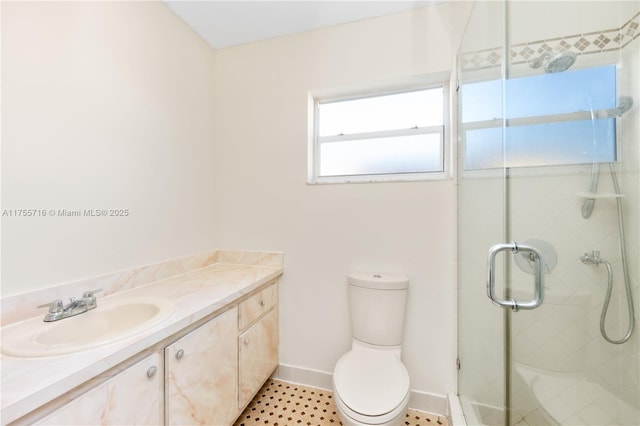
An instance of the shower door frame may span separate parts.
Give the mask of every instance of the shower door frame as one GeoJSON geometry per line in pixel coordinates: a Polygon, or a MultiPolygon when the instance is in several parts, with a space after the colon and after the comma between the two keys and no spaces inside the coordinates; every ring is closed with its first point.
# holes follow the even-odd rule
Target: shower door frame
{"type": "MultiPolygon", "coordinates": [[[[502,411],[501,418],[504,425],[510,425],[510,414],[511,398],[509,390],[511,386],[510,360],[512,339],[511,338],[511,310],[491,306],[496,311],[490,315],[501,319],[502,328],[501,337],[502,348],[498,351],[492,350],[493,354],[500,352],[503,358],[502,376],[499,380],[503,396],[497,395],[498,399],[501,399],[502,407],[497,407],[492,404],[485,406],[496,415],[496,408],[502,411]]],[[[510,184],[509,177],[510,169],[504,165],[501,169],[501,174],[499,186],[502,197],[501,205],[494,210],[502,216],[499,231],[492,226],[493,232],[497,231],[493,238],[492,244],[511,241],[510,234],[510,205],[509,194],[510,184]]],[[[482,400],[466,400],[460,391],[462,387],[462,369],[466,368],[467,364],[465,357],[460,351],[460,345],[458,345],[458,388],[464,415],[468,424],[475,424],[469,422],[469,409],[476,413],[468,404],[476,404],[483,406],[486,402],[482,400]]],[[[502,85],[502,109],[501,124],[503,149],[506,138],[506,128],[508,124],[505,112],[506,106],[505,99],[506,82],[509,71],[509,61],[501,61],[500,78],[502,85]]],[[[508,1],[503,1],[501,10],[502,14],[501,19],[503,26],[501,47],[502,49],[502,57],[508,57],[509,47],[508,13],[509,9],[508,1]]],[[[503,289],[505,298],[511,298],[510,262],[501,262],[500,266],[502,279],[500,284],[503,289]]],[[[464,178],[462,174],[465,143],[461,143],[458,149],[458,188],[462,187],[464,178]]],[[[462,104],[459,91],[458,102],[458,121],[460,125],[462,118],[462,104]]],[[[462,72],[458,64],[458,89],[462,88],[460,83],[462,72]]],[[[463,130],[459,128],[458,132],[460,141],[464,140],[465,136],[463,130]]],[[[481,302],[489,302],[486,296],[481,302]]],[[[477,3],[472,6],[472,15],[477,3]]],[[[460,258],[458,264],[459,266],[464,260],[460,258]]],[[[459,338],[462,333],[459,325],[459,338]]],[[[459,189],[457,197],[461,197],[459,189]]],[[[459,306],[460,311],[465,309],[459,306]]],[[[492,354],[488,354],[490,359],[492,354]]]]}

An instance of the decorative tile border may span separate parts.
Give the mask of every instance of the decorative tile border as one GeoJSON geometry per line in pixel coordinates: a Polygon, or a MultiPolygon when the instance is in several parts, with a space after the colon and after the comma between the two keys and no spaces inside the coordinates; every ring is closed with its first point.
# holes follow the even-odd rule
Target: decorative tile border
{"type": "MultiPolygon", "coordinates": [[[[522,43],[511,46],[509,54],[511,65],[524,64],[547,53],[562,52],[570,50],[579,55],[586,55],[620,50],[627,46],[640,35],[640,11],[621,27],[616,29],[604,30],[587,33],[522,43]]],[[[461,70],[466,71],[498,67],[502,66],[503,50],[500,46],[495,48],[460,54],[461,70]]]]}

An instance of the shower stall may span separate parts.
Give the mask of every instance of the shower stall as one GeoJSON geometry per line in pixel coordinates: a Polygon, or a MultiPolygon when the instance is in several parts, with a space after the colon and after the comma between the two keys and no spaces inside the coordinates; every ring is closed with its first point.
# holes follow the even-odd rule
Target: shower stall
{"type": "Polygon", "coordinates": [[[640,1],[537,1],[475,2],[458,51],[458,202],[459,396],[468,425],[640,425],[640,291],[640,1]]]}

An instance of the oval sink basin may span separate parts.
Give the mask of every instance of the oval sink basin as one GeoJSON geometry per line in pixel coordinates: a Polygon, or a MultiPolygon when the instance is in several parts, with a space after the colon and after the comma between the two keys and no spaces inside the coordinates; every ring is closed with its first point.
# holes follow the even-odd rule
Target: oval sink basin
{"type": "Polygon", "coordinates": [[[175,304],[170,300],[155,298],[116,298],[112,299],[98,300],[98,307],[75,316],[52,322],[45,322],[40,318],[35,318],[22,322],[3,327],[1,349],[4,355],[23,357],[36,357],[56,355],[91,349],[136,335],[155,326],[168,319],[175,312],[175,304]]]}

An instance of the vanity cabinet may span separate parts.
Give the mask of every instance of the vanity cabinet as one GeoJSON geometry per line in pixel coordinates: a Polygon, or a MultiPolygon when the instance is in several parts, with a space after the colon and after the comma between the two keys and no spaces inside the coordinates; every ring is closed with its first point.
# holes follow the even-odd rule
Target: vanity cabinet
{"type": "Polygon", "coordinates": [[[237,392],[238,351],[236,342],[237,336],[237,321],[238,309],[234,307],[211,320],[167,347],[165,353],[166,397],[165,405],[167,425],[224,425],[231,424],[237,416],[236,396],[237,392]]]}
{"type": "Polygon", "coordinates": [[[238,323],[240,334],[238,338],[239,364],[239,386],[238,399],[240,409],[245,407],[259,390],[278,365],[278,347],[279,337],[278,333],[277,284],[274,283],[260,292],[240,303],[238,323]]]}
{"type": "Polygon", "coordinates": [[[147,425],[158,425],[163,423],[164,412],[163,395],[164,382],[162,357],[161,353],[154,353],[85,393],[67,403],[53,412],[34,423],[40,425],[122,425],[126,424],[147,425]]]}
{"type": "Polygon", "coordinates": [[[79,389],[62,396],[55,403],[57,408],[53,412],[47,407],[41,407],[13,424],[66,425],[231,425],[278,366],[278,288],[276,280],[259,290],[226,306],[226,310],[191,330],[187,329],[148,349],[152,354],[130,366],[126,362],[106,374],[114,375],[106,380],[103,375],[81,385],[85,392],[79,389]],[[100,380],[99,385],[92,387],[92,382],[100,380]]]}

